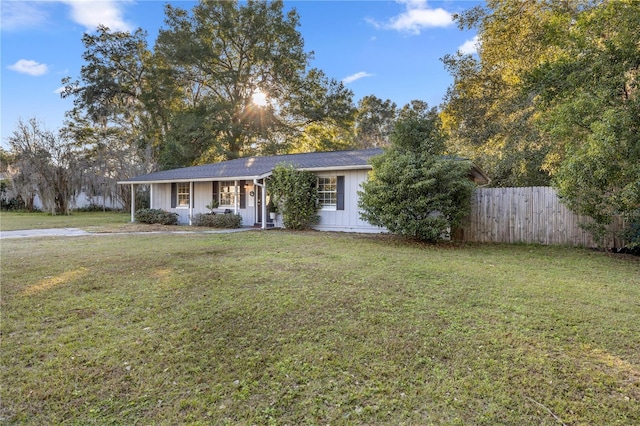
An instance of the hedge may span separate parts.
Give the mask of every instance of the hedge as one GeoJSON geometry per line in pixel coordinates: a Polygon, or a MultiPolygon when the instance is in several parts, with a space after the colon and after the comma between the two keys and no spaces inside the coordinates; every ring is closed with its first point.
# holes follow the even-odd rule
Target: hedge
{"type": "Polygon", "coordinates": [[[140,223],[153,224],[174,225],[178,225],[178,214],[159,209],[141,209],[136,211],[135,216],[135,220],[140,223]]]}
{"type": "Polygon", "coordinates": [[[242,218],[239,214],[224,213],[226,214],[196,214],[192,220],[192,226],[197,226],[229,229],[236,228],[241,228],[242,218]]]}

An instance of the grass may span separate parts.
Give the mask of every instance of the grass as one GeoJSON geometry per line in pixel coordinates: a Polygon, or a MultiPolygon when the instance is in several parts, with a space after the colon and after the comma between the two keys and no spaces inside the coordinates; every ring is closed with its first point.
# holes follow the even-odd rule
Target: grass
{"type": "Polygon", "coordinates": [[[422,246],[383,236],[259,231],[234,234],[137,235],[67,238],[2,241],[1,422],[27,424],[96,423],[133,424],[454,424],[536,424],[640,424],[640,260],[566,247],[486,245],[422,246]]]}
{"type": "Polygon", "coordinates": [[[70,215],[58,215],[54,216],[48,213],[40,212],[35,213],[31,212],[10,212],[2,211],[0,214],[0,231],[25,230],[32,229],[55,228],[72,228],[93,229],[105,226],[109,227],[126,225],[130,220],[130,213],[112,212],[74,212],[70,215]]]}
{"type": "Polygon", "coordinates": [[[70,215],[58,215],[54,216],[48,213],[36,212],[10,212],[2,211],[0,215],[0,231],[64,228],[80,228],[88,232],[99,233],[118,233],[164,231],[196,232],[218,230],[218,228],[204,227],[189,227],[182,225],[169,225],[134,223],[130,222],[131,218],[130,213],[114,212],[74,212],[70,215]]]}

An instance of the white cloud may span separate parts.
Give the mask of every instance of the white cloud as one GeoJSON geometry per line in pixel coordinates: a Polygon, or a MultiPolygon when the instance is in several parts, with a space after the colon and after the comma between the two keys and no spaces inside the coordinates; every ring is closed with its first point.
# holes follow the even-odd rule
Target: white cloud
{"type": "Polygon", "coordinates": [[[114,31],[131,31],[134,26],[124,20],[122,7],[124,3],[111,0],[103,0],[99,1],[91,0],[62,0],[62,3],[67,4],[71,9],[71,17],[73,21],[84,26],[87,31],[94,31],[98,25],[103,25],[114,31]]]}
{"type": "Polygon", "coordinates": [[[406,32],[417,35],[425,28],[446,27],[452,25],[453,21],[452,14],[441,8],[434,9],[429,7],[426,0],[396,0],[396,2],[405,5],[406,10],[400,14],[392,18],[385,23],[378,22],[372,19],[368,19],[368,22],[378,28],[395,30],[401,32],[406,32]]]}
{"type": "Polygon", "coordinates": [[[38,2],[12,1],[2,1],[0,23],[2,30],[11,31],[22,30],[36,27],[47,22],[47,14],[42,4],[38,2]]]}
{"type": "Polygon", "coordinates": [[[480,42],[478,37],[476,34],[476,36],[469,40],[465,41],[458,49],[458,50],[461,54],[468,55],[472,55],[477,53],[480,42]]]}
{"type": "Polygon", "coordinates": [[[37,62],[32,60],[20,59],[14,64],[7,67],[12,70],[20,73],[27,74],[33,76],[38,76],[46,74],[48,71],[48,66],[45,64],[41,64],[37,62]]]}
{"type": "Polygon", "coordinates": [[[59,94],[60,94],[64,92],[65,88],[65,86],[62,86],[58,88],[52,93],[59,94]]]}
{"type": "Polygon", "coordinates": [[[90,32],[95,30],[98,25],[104,25],[114,31],[131,31],[135,26],[124,20],[124,6],[133,0],[71,0],[37,1],[9,1],[3,0],[1,10],[1,28],[8,31],[29,29],[51,23],[51,18],[47,7],[56,3],[67,5],[70,9],[70,19],[83,26],[90,32]]]}
{"type": "Polygon", "coordinates": [[[346,77],[342,79],[342,83],[348,84],[353,82],[362,78],[369,77],[373,76],[374,75],[366,72],[359,72],[352,75],[346,77]]]}

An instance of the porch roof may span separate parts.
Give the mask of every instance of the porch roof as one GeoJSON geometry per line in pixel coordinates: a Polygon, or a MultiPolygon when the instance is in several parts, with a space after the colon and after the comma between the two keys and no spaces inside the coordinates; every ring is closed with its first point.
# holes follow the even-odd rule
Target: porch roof
{"type": "Polygon", "coordinates": [[[117,183],[124,184],[130,183],[143,184],[165,182],[194,181],[259,179],[270,175],[278,164],[291,164],[297,169],[314,171],[333,170],[370,169],[369,158],[382,153],[382,149],[366,149],[360,150],[321,152],[242,158],[216,163],[162,171],[134,177],[117,183]]]}
{"type": "MultiPolygon", "coordinates": [[[[383,150],[379,148],[371,149],[306,153],[269,156],[258,156],[241,158],[217,163],[161,171],[134,177],[117,183],[122,184],[145,184],[169,182],[183,182],[260,179],[269,176],[278,164],[291,164],[298,170],[321,171],[371,169],[369,161],[372,157],[382,154],[383,150]]],[[[470,178],[479,185],[485,185],[490,181],[487,175],[479,168],[471,163],[470,178]]],[[[464,159],[454,158],[460,160],[464,159]]]]}

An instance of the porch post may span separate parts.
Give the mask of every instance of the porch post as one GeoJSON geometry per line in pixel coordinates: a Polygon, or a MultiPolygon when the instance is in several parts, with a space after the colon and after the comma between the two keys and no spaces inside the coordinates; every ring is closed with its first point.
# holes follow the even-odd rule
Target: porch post
{"type": "Polygon", "coordinates": [[[261,207],[262,213],[261,211],[262,217],[262,229],[267,229],[267,204],[266,200],[267,188],[266,178],[263,178],[263,188],[261,196],[262,196],[262,203],[261,207]]]}
{"type": "Polygon", "coordinates": [[[154,196],[153,188],[153,184],[150,184],[149,187],[150,200],[149,204],[149,208],[152,209],[153,207],[153,194],[154,196]]]}
{"type": "Polygon", "coordinates": [[[194,184],[192,180],[190,183],[189,198],[189,226],[193,225],[192,224],[193,204],[194,196],[193,192],[194,188],[194,184]]]}
{"type": "Polygon", "coordinates": [[[236,214],[238,213],[239,193],[238,180],[234,180],[234,194],[235,192],[234,199],[234,214],[236,214]]]}
{"type": "Polygon", "coordinates": [[[131,221],[132,223],[135,222],[135,187],[133,183],[131,185],[131,221]]]}

